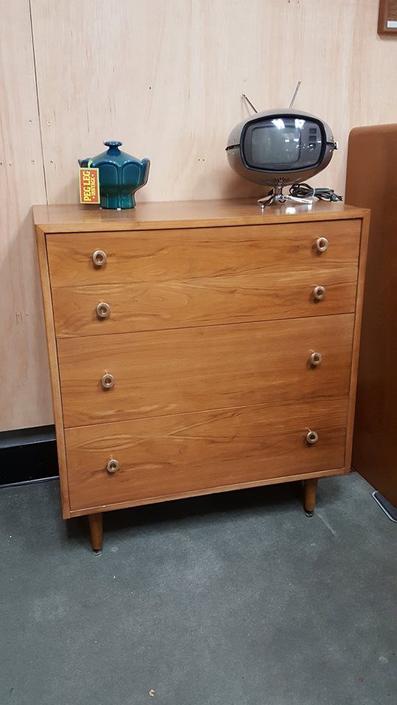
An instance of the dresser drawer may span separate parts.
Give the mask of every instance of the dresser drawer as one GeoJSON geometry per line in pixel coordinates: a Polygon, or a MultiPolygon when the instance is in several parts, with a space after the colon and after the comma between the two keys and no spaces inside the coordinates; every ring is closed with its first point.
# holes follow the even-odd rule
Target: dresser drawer
{"type": "Polygon", "coordinates": [[[357,267],[352,266],[331,270],[300,271],[284,273],[221,276],[184,281],[173,281],[145,283],[104,284],[55,288],[52,293],[57,337],[66,337],[107,334],[149,330],[302,317],[354,312],[355,306],[357,267]],[[317,302],[313,292],[318,284],[325,287],[325,297],[317,302]]]}
{"type": "Polygon", "coordinates": [[[139,231],[118,233],[52,234],[46,236],[48,258],[52,287],[91,284],[98,284],[179,281],[230,275],[297,271],[320,267],[324,270],[357,265],[360,240],[360,220],[342,220],[270,225],[262,225],[154,231],[139,231]],[[326,237],[329,243],[327,251],[319,253],[316,246],[317,238],[326,237]],[[102,263],[94,265],[93,254],[98,251],[103,252],[102,263]]]}
{"type": "Polygon", "coordinates": [[[124,502],[136,504],[235,486],[242,486],[305,473],[332,470],[344,467],[347,408],[347,399],[335,399],[307,404],[286,405],[279,407],[263,406],[218,410],[196,414],[184,414],[66,430],[66,440],[70,501],[72,510],[97,507],[102,509],[107,505],[124,502]],[[304,441],[309,428],[318,432],[317,444],[310,446],[304,441]],[[107,472],[108,461],[113,460],[109,467],[117,472],[107,472]]]}
{"type": "Polygon", "coordinates": [[[58,349],[65,427],[170,414],[283,401],[346,396],[349,390],[354,315],[348,314],[336,316],[197,328],[78,338],[58,339],[58,349]],[[310,367],[309,359],[313,350],[322,354],[322,363],[316,367],[310,367]],[[103,380],[115,383],[104,391],[101,381],[104,375],[112,375],[103,380]]]}

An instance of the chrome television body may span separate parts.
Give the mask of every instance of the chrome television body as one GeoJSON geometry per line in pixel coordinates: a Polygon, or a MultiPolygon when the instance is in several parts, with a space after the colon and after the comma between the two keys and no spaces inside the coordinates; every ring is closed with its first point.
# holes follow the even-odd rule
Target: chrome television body
{"type": "Polygon", "coordinates": [[[311,203],[311,201],[283,194],[284,186],[299,183],[305,181],[321,171],[328,165],[337,146],[329,126],[322,120],[309,113],[288,108],[255,113],[237,125],[230,134],[226,150],[229,164],[237,173],[251,181],[271,187],[272,191],[268,196],[258,201],[263,207],[272,203],[283,203],[290,200],[300,203],[311,203]]]}

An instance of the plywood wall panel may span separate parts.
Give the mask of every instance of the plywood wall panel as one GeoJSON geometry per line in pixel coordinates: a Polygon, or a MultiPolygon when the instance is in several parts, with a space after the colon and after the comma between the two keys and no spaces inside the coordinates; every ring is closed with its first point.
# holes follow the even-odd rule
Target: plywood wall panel
{"type": "Polygon", "coordinates": [[[120,138],[132,154],[151,157],[152,167],[148,185],[138,193],[138,200],[200,199],[261,194],[261,189],[238,177],[229,169],[224,150],[229,130],[248,113],[240,94],[245,91],[260,110],[288,104],[298,79],[303,83],[295,106],[323,117],[330,125],[341,147],[326,170],[312,181],[344,192],[347,137],[352,126],[397,121],[397,101],[393,87],[397,55],[397,39],[377,36],[378,0],[241,0],[30,0],[42,137],[43,163],[41,157],[28,0],[0,1],[2,13],[1,32],[2,77],[5,99],[1,101],[2,160],[13,165],[0,168],[6,210],[0,213],[2,260],[6,258],[3,280],[7,309],[5,328],[12,342],[3,355],[9,370],[0,426],[10,427],[45,424],[51,417],[36,267],[28,210],[30,203],[46,201],[42,170],[44,165],[49,203],[77,202],[77,159],[99,153],[104,139],[120,138]],[[21,252],[27,256],[21,265],[21,252]]]}
{"type": "Polygon", "coordinates": [[[0,112],[0,270],[1,292],[0,317],[0,431],[51,423],[52,419],[48,371],[36,253],[30,210],[33,202],[46,202],[35,82],[28,0],[14,0],[13,3],[1,2],[0,43],[0,83],[1,89],[0,112]]]}
{"type": "MultiPolygon", "coordinates": [[[[50,0],[32,0],[46,174],[48,178],[50,203],[76,200],[76,161],[78,157],[97,154],[104,138],[121,138],[128,149],[138,156],[149,156],[153,162],[148,186],[137,197],[143,200],[161,200],[221,197],[257,193],[259,189],[232,175],[226,162],[224,149],[229,131],[247,112],[239,96],[244,90],[260,109],[287,105],[298,80],[303,81],[296,105],[321,116],[329,122],[341,147],[327,171],[316,180],[344,191],[345,145],[355,110],[351,100],[351,93],[359,76],[364,52],[397,58],[395,47],[382,45],[376,31],[376,9],[372,0],[335,1],[331,6],[326,0],[160,0],[109,0],[105,2],[71,0],[55,3],[50,0]]],[[[361,116],[365,122],[365,104],[361,116]]]]}

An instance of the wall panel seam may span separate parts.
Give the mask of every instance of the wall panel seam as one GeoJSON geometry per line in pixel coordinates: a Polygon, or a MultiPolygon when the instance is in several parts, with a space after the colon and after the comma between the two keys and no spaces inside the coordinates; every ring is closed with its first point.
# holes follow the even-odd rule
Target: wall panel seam
{"type": "Polygon", "coordinates": [[[42,162],[42,166],[44,183],[46,203],[48,206],[48,194],[46,173],[44,159],[43,133],[42,128],[42,121],[40,105],[38,85],[37,68],[35,44],[31,0],[29,0],[29,16],[31,35],[32,46],[33,62],[34,75],[36,98],[38,117],[39,124],[40,144],[42,162]]]}

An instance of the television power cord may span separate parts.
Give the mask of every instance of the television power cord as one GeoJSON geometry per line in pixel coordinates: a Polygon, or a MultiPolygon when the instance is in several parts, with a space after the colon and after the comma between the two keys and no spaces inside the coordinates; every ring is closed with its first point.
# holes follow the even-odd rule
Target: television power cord
{"type": "Polygon", "coordinates": [[[257,201],[263,211],[267,207],[273,204],[284,204],[288,202],[311,205],[313,202],[314,198],[325,201],[332,202],[342,201],[342,197],[334,192],[334,190],[326,187],[315,188],[305,183],[296,183],[291,186],[288,194],[283,193],[283,187],[282,180],[279,182],[266,197],[262,198],[257,201]]]}
{"type": "Polygon", "coordinates": [[[334,190],[330,188],[324,187],[315,188],[306,183],[296,183],[291,186],[289,190],[290,196],[300,199],[316,198],[323,201],[334,202],[343,201],[342,196],[336,194],[334,190]]]}

